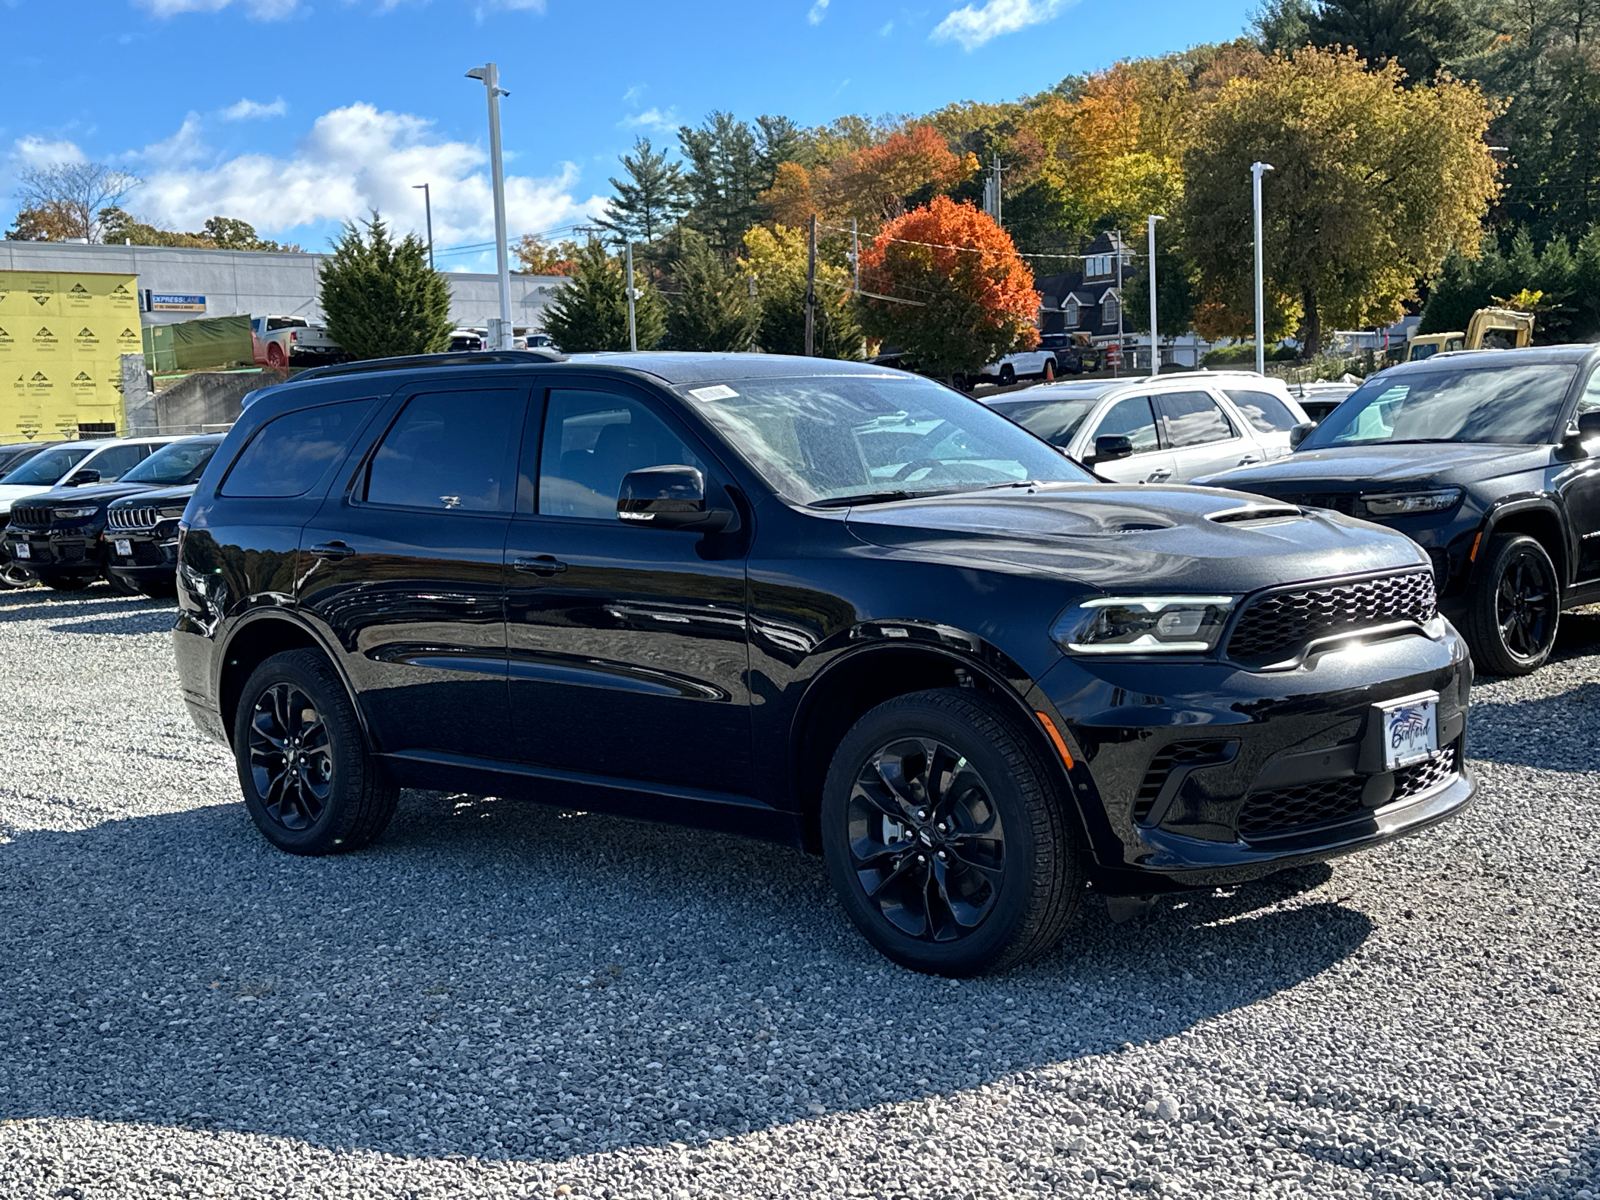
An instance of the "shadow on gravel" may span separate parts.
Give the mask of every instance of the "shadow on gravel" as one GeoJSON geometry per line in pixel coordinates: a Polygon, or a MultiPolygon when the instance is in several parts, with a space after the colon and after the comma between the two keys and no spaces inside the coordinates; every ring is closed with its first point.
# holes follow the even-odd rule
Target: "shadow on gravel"
{"type": "Polygon", "coordinates": [[[127,611],[122,611],[117,615],[49,625],[51,632],[75,634],[102,635],[139,635],[172,631],[176,611],[169,607],[157,605],[148,606],[142,605],[127,611]]]}
{"type": "Polygon", "coordinates": [[[59,593],[42,588],[32,588],[17,590],[0,590],[0,624],[55,618],[68,611],[74,616],[101,614],[155,611],[174,612],[173,603],[141,597],[126,597],[115,594],[105,587],[97,587],[89,592],[59,593]]]}
{"type": "Polygon", "coordinates": [[[828,892],[819,861],[780,846],[508,802],[408,792],[387,838],[371,851],[338,859],[296,859],[268,848],[236,804],[107,824],[80,832],[20,832],[0,852],[0,1119],[59,1116],[237,1130],[400,1154],[556,1159],[606,1149],[700,1139],[972,1087],[1023,1071],[1160,1039],[1303,982],[1353,953],[1371,933],[1367,916],[1331,901],[1272,906],[1329,878],[1325,867],[1229,892],[1165,899],[1155,917],[1114,927],[1093,897],[1059,949],[1042,962],[998,978],[957,983],[907,973],[883,961],[857,936],[828,892]]]}
{"type": "Polygon", "coordinates": [[[1584,772],[1595,770],[1595,730],[1600,727],[1600,681],[1588,681],[1559,694],[1520,698],[1510,701],[1475,701],[1471,707],[1469,758],[1557,771],[1584,772]]]}

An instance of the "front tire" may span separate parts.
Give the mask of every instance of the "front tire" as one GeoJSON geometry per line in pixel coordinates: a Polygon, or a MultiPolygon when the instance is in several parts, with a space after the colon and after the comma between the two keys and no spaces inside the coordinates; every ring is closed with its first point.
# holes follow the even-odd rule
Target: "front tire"
{"type": "Polygon", "coordinates": [[[301,649],[273,655],[256,668],[246,683],[235,715],[233,745],[244,802],[259,831],[280,850],[299,855],[323,855],[360,849],[378,839],[395,811],[399,791],[384,777],[369,750],[353,704],[332,665],[317,651],[301,649]]]}
{"type": "Polygon", "coordinates": [[[1527,675],[1538,669],[1548,658],[1556,641],[1561,607],[1560,585],[1554,564],[1542,544],[1528,535],[1502,534],[1490,538],[1467,613],[1467,638],[1477,669],[1483,673],[1505,676],[1527,675]]]}
{"type": "Polygon", "coordinates": [[[999,385],[1003,387],[1009,387],[1015,384],[1016,380],[1015,370],[1009,363],[1000,367],[999,378],[999,385]]]}
{"type": "Polygon", "coordinates": [[[980,693],[942,689],[904,695],[869,710],[843,738],[826,776],[820,813],[824,856],[832,885],[847,913],[869,942],[897,964],[926,973],[963,977],[1006,968],[1044,954],[1060,939],[1080,900],[1084,879],[1075,836],[1050,775],[1008,711],[980,693]]]}

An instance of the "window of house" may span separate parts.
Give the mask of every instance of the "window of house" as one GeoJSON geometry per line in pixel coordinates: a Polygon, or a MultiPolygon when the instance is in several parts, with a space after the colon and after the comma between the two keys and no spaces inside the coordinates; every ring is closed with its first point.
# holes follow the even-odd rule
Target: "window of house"
{"type": "Polygon", "coordinates": [[[1119,316],[1119,303],[1116,296],[1109,292],[1102,298],[1102,324],[1115,324],[1119,316]]]}
{"type": "Polygon", "coordinates": [[[511,389],[428,392],[413,396],[384,437],[369,467],[365,498],[369,503],[446,511],[493,513],[510,511],[511,490],[507,481],[508,448],[519,440],[526,404],[524,391],[511,389]]]}

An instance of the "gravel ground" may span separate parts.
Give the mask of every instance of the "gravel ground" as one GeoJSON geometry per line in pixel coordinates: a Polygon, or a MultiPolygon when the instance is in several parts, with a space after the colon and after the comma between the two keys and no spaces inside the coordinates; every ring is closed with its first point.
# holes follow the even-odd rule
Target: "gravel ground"
{"type": "Polygon", "coordinates": [[[1478,689],[1473,738],[1484,793],[1472,813],[1426,836],[1257,886],[1164,901],[1152,918],[1117,927],[1091,902],[1050,958],[1000,978],[960,984],[903,973],[869,951],[830,897],[819,862],[783,847],[439,793],[407,793],[388,836],[373,850],[344,859],[298,860],[269,849],[238,804],[230,759],[194,733],[177,697],[164,606],[95,590],[70,599],[36,591],[0,594],[0,727],[7,764],[0,801],[0,1198],[303,1197],[1122,1196],[1572,1196],[1600,1193],[1597,836],[1600,617],[1571,620],[1559,661],[1529,681],[1485,681],[1478,689]]]}

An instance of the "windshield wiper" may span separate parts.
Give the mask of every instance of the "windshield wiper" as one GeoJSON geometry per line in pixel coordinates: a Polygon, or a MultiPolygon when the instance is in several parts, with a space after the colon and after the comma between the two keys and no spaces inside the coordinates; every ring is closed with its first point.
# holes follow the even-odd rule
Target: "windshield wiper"
{"type": "Polygon", "coordinates": [[[967,489],[958,488],[952,489],[898,490],[869,492],[843,496],[830,497],[811,502],[807,507],[820,508],[835,508],[889,502],[949,494],[967,489]]]}

